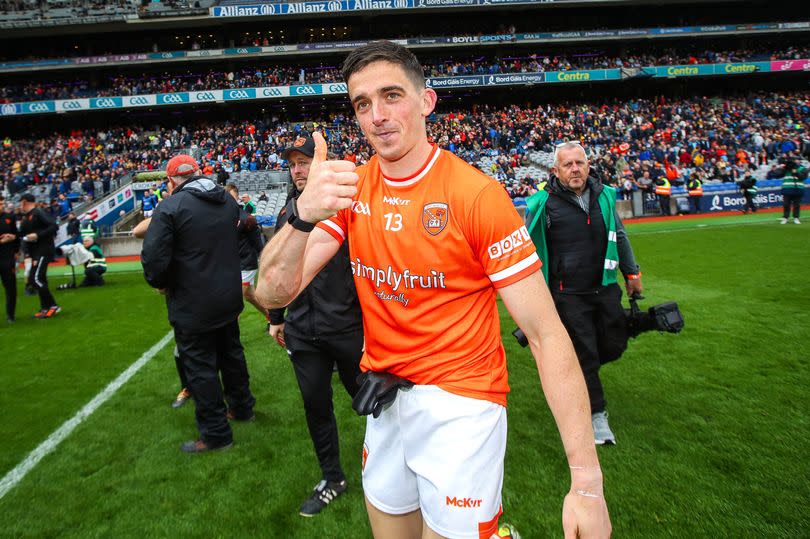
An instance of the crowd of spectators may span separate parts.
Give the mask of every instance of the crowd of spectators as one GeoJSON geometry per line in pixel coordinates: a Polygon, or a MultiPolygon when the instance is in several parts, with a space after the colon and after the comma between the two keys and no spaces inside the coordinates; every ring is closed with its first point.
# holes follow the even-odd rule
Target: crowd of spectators
{"type": "Polygon", "coordinates": [[[532,151],[553,152],[555,144],[568,140],[579,140],[592,152],[593,174],[606,183],[617,187],[627,194],[634,190],[650,190],[656,178],[664,174],[676,185],[682,184],[692,173],[704,180],[738,181],[746,171],[770,163],[777,158],[810,152],[810,92],[750,94],[743,98],[642,99],[618,101],[600,105],[577,103],[565,103],[528,108],[517,105],[502,108],[480,107],[472,111],[445,114],[429,124],[429,131],[433,139],[469,162],[480,164],[486,159],[485,171],[502,182],[513,197],[530,194],[540,178],[520,176],[518,167],[532,164],[528,157],[532,151]]]}
{"type": "Polygon", "coordinates": [[[191,144],[191,137],[187,131],[174,129],[153,131],[133,127],[102,130],[97,132],[76,131],[66,134],[57,134],[37,139],[20,139],[4,138],[0,150],[0,192],[6,191],[12,196],[33,186],[39,186],[44,189],[50,202],[50,210],[58,217],[68,213],[76,203],[92,200],[110,191],[118,179],[130,171],[155,169],[176,151],[191,144]]]}
{"type": "MultiPolygon", "coordinates": [[[[94,82],[83,80],[37,82],[31,81],[19,85],[7,84],[0,87],[0,101],[5,102],[162,93],[301,84],[329,83],[341,80],[339,68],[335,66],[306,66],[272,65],[225,71],[220,70],[158,73],[147,75],[128,75],[119,72],[110,78],[94,82]]],[[[664,65],[681,65],[803,58],[810,58],[810,47],[794,47],[774,51],[765,48],[728,51],[708,51],[694,52],[670,50],[657,54],[631,52],[621,56],[598,51],[564,55],[535,53],[518,56],[492,57],[449,58],[426,62],[424,66],[426,76],[433,77],[485,74],[524,73],[664,65]]]]}
{"type": "MultiPolygon", "coordinates": [[[[755,93],[733,98],[645,99],[616,100],[600,104],[574,102],[532,107],[517,105],[502,107],[482,105],[470,109],[432,114],[428,121],[429,138],[499,180],[512,197],[530,195],[543,177],[520,172],[535,151],[552,152],[556,144],[568,140],[579,140],[590,150],[594,176],[626,192],[649,190],[657,177],[665,173],[677,186],[695,172],[705,180],[737,181],[749,169],[810,149],[810,91],[777,93],[755,93]]],[[[245,122],[204,123],[168,129],[112,128],[98,132],[80,131],[33,140],[4,139],[0,157],[0,192],[7,188],[12,195],[32,185],[47,185],[55,212],[62,215],[71,209],[64,199],[97,197],[96,181],[106,186],[129,171],[155,169],[180,149],[190,150],[200,158],[205,173],[222,179],[237,171],[280,170],[286,167],[280,152],[302,134],[320,127],[325,133],[333,156],[363,164],[371,157],[371,150],[351,118],[338,113],[303,123],[291,123],[277,117],[245,122]]]]}

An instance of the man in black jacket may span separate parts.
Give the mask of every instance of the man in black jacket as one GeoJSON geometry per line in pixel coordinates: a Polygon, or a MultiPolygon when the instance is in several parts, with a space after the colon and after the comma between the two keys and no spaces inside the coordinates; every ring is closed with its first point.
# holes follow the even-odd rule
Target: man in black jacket
{"type": "Polygon", "coordinates": [[[48,287],[47,276],[48,264],[53,260],[54,252],[54,238],[58,229],[55,220],[46,212],[37,206],[34,196],[28,192],[21,196],[21,207],[23,215],[20,227],[20,238],[27,243],[28,253],[32,260],[32,267],[29,276],[29,282],[38,293],[40,301],[40,311],[34,314],[34,318],[41,319],[51,318],[61,311],[48,287]]]}
{"type": "Polygon", "coordinates": [[[237,228],[240,214],[238,206],[228,194],[211,179],[195,175],[200,168],[191,156],[179,155],[168,161],[167,173],[170,196],[157,207],[145,236],[141,258],[147,283],[166,294],[169,320],[174,328],[175,338],[188,380],[189,389],[196,403],[196,418],[201,439],[183,444],[181,448],[184,452],[197,453],[230,447],[232,443],[232,432],[228,419],[247,421],[252,420],[255,400],[249,389],[249,377],[240,338],[237,318],[243,307],[240,282],[237,228]],[[223,385],[229,408],[223,400],[223,385]]]}
{"type": "Polygon", "coordinates": [[[589,177],[589,164],[583,147],[577,143],[563,143],[556,148],[552,172],[557,176],[549,181],[545,189],[528,200],[527,225],[543,264],[543,269],[559,315],[571,338],[585,378],[590,400],[596,444],[616,444],[615,436],[608,425],[604,390],[598,374],[601,365],[619,358],[626,348],[628,338],[626,321],[621,301],[622,292],[617,282],[617,268],[624,275],[628,296],[642,293],[641,274],[620,218],[615,209],[616,191],[589,177]]]}
{"type": "Polygon", "coordinates": [[[17,294],[16,281],[16,255],[19,248],[19,240],[16,219],[13,213],[6,211],[4,198],[0,195],[0,276],[5,292],[7,322],[12,324],[15,320],[16,298],[17,294]]]}
{"type": "MultiPolygon", "coordinates": [[[[343,386],[352,397],[358,392],[357,380],[363,347],[362,317],[349,261],[348,247],[345,242],[338,252],[286,309],[271,309],[269,332],[281,346],[285,346],[290,357],[304,402],[307,424],[322,472],[322,479],[300,508],[300,515],[308,517],[316,515],[337,496],[347,489],[346,477],[340,464],[338,433],[333,407],[331,380],[335,363],[343,386]]],[[[282,157],[290,163],[290,170],[294,185],[289,194],[286,207],[281,210],[277,218],[276,231],[286,223],[292,199],[297,198],[304,189],[316,146],[312,138],[297,138],[292,147],[283,150],[282,157]]]]}

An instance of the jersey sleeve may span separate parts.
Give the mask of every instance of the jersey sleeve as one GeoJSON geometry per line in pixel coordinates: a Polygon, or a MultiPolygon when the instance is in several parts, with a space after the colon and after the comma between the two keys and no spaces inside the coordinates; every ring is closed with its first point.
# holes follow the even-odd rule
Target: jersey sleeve
{"type": "Polygon", "coordinates": [[[348,220],[349,210],[341,210],[333,217],[317,223],[316,227],[322,229],[328,233],[341,244],[346,240],[348,229],[348,220]]]}
{"type": "Polygon", "coordinates": [[[498,183],[493,181],[482,190],[474,201],[471,210],[467,233],[472,248],[495,288],[501,288],[517,282],[540,269],[541,263],[527,229],[506,193],[498,183]]]}

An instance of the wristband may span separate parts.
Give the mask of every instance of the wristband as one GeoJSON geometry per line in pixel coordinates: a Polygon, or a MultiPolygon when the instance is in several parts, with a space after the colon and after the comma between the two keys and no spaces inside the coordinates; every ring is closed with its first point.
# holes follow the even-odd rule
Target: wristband
{"type": "Polygon", "coordinates": [[[315,223],[312,223],[305,221],[300,218],[297,206],[297,201],[294,197],[291,201],[291,211],[289,212],[288,223],[295,229],[307,233],[311,232],[315,227],[315,223]]]}
{"type": "Polygon", "coordinates": [[[603,498],[604,497],[600,494],[596,493],[582,489],[577,489],[573,491],[578,495],[585,497],[599,499],[603,498]]]}
{"type": "Polygon", "coordinates": [[[638,273],[634,274],[629,274],[624,277],[628,280],[637,280],[641,278],[642,277],[642,273],[639,271],[638,273]]]}

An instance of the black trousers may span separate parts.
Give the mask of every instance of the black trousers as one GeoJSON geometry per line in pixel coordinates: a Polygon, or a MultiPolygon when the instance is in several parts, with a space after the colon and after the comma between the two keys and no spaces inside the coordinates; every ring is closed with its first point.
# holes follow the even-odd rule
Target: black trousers
{"type": "Polygon", "coordinates": [[[689,196],[688,199],[690,203],[690,204],[693,208],[693,213],[700,213],[701,211],[700,203],[701,203],[702,196],[689,196]]]}
{"type": "Polygon", "coordinates": [[[749,209],[752,212],[756,212],[757,208],[754,202],[754,195],[750,193],[745,192],[743,193],[745,201],[743,208],[743,213],[748,213],[749,209]]]}
{"type": "Polygon", "coordinates": [[[13,265],[0,265],[0,278],[5,291],[6,318],[14,320],[15,316],[17,292],[16,275],[15,271],[16,267],[13,265]]]}
{"type": "Polygon", "coordinates": [[[104,283],[103,275],[106,271],[106,268],[96,266],[94,267],[89,267],[85,269],[85,277],[82,282],[79,286],[83,287],[90,286],[102,286],[104,283]]]}
{"type": "Polygon", "coordinates": [[[41,257],[32,260],[32,267],[29,275],[28,282],[38,293],[40,301],[40,308],[44,310],[57,305],[56,301],[48,287],[47,272],[49,261],[46,257],[41,257]]]}
{"type": "Polygon", "coordinates": [[[359,363],[362,356],[363,334],[359,333],[331,337],[327,340],[300,339],[285,333],[285,341],[304,402],[305,413],[308,427],[324,479],[328,481],[341,481],[346,478],[340,463],[338,432],[333,406],[332,377],[333,367],[336,363],[341,381],[349,395],[354,397],[358,390],[357,378],[360,373],[359,363]]]}
{"type": "Polygon", "coordinates": [[[794,218],[800,218],[800,208],[802,196],[800,193],[796,195],[783,195],[783,218],[787,219],[790,213],[792,207],[792,214],[794,218]]]}
{"type": "Polygon", "coordinates": [[[225,398],[230,409],[237,418],[246,418],[251,416],[255,400],[249,388],[249,376],[239,332],[238,322],[235,320],[227,325],[202,333],[194,333],[175,328],[175,339],[187,379],[188,386],[196,405],[196,420],[201,440],[211,447],[219,447],[232,443],[232,431],[226,416],[225,398]]]}
{"type": "Polygon", "coordinates": [[[588,391],[592,413],[604,411],[606,406],[603,387],[599,375],[599,370],[602,364],[618,359],[626,349],[628,338],[625,314],[621,303],[622,291],[618,285],[614,284],[600,289],[598,294],[581,295],[569,294],[553,294],[555,305],[562,321],[573,343],[585,380],[588,391]]]}
{"type": "Polygon", "coordinates": [[[660,207],[661,215],[666,216],[671,215],[670,200],[670,195],[657,195],[660,207]]]}

